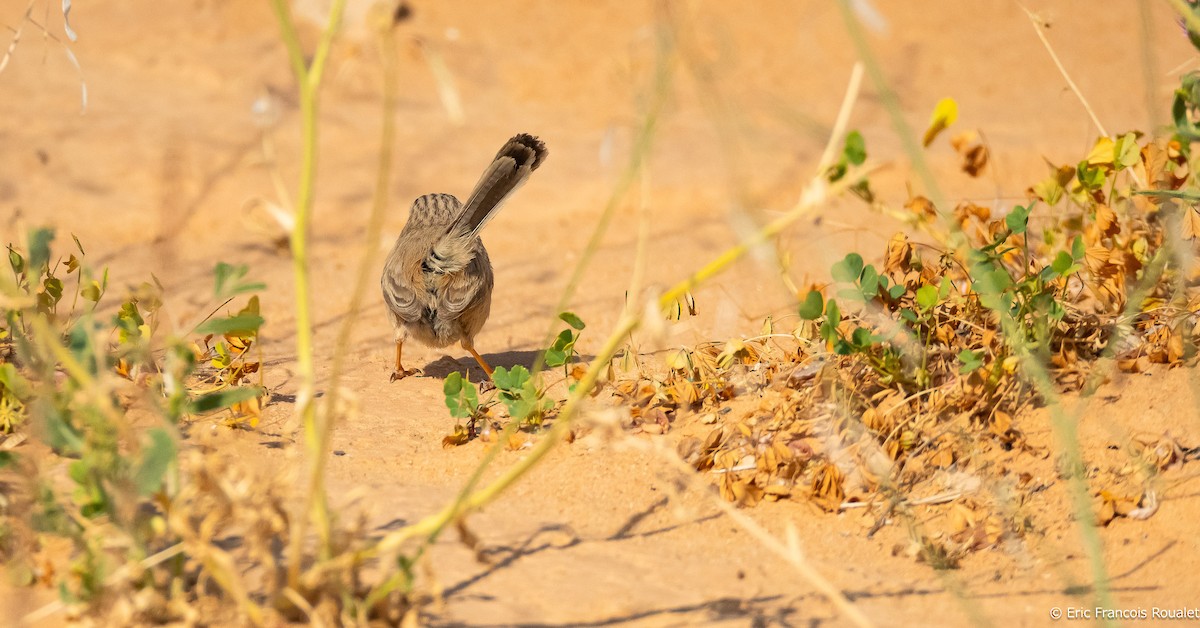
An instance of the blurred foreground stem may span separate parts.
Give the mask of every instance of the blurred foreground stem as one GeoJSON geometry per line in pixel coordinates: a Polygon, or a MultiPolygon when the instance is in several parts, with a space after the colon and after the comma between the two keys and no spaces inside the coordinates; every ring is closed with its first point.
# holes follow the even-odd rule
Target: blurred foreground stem
{"type": "Polygon", "coordinates": [[[318,123],[320,86],[332,43],[339,28],[347,0],[333,0],[327,22],[310,63],[306,65],[295,22],[287,0],[270,0],[281,28],[281,35],[298,85],[302,132],[302,152],[294,226],[290,236],[295,284],[297,367],[299,375],[299,389],[297,395],[297,413],[304,428],[305,440],[314,475],[306,501],[305,511],[293,518],[289,552],[288,584],[295,589],[299,582],[303,544],[309,515],[314,517],[324,549],[329,545],[329,516],[322,483],[316,462],[328,436],[318,429],[313,401],[315,380],[308,265],[308,241],[314,197],[318,149],[318,123]]]}

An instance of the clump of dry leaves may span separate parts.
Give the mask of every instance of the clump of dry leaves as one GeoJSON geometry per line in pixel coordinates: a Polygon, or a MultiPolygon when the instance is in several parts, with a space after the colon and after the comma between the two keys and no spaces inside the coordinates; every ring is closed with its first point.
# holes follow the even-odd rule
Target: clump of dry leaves
{"type": "MultiPolygon", "coordinates": [[[[1044,401],[1046,388],[1090,393],[1116,369],[1131,373],[1195,363],[1200,320],[1200,278],[1185,251],[1200,231],[1200,211],[1175,193],[1193,180],[1179,141],[1141,141],[1134,133],[1100,140],[1077,166],[1052,167],[1049,177],[1027,190],[1027,205],[1008,208],[964,202],[946,212],[919,195],[906,204],[906,218],[926,235],[920,243],[902,232],[890,239],[878,270],[853,253],[833,268],[834,282],[801,297],[801,323],[792,333],[705,344],[671,353],[657,374],[644,369],[614,385],[636,428],[653,435],[680,427],[679,455],[712,478],[725,499],[746,506],[782,499],[805,501],[831,513],[866,507],[879,518],[874,531],[893,515],[908,513],[914,544],[897,550],[940,567],[953,567],[965,553],[1016,539],[1031,525],[1026,501],[1049,486],[1022,461],[1046,461],[1051,452],[1028,442],[1025,408],[1044,401]],[[917,509],[941,508],[936,529],[916,525],[917,509]]],[[[1118,517],[1148,518],[1158,506],[1153,479],[1169,466],[1182,464],[1189,449],[1168,435],[1138,435],[1089,475],[1101,524],[1118,517]]],[[[986,145],[974,134],[953,139],[967,173],[976,177],[987,165],[986,145]]]]}

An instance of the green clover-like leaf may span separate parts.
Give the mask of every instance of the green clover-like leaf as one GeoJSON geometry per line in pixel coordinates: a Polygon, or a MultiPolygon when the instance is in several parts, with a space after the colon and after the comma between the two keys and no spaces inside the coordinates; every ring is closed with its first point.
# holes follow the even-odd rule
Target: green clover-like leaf
{"type": "Polygon", "coordinates": [[[806,320],[815,320],[821,316],[824,309],[824,300],[822,295],[819,291],[813,290],[808,293],[805,297],[799,308],[799,316],[806,320]]]}

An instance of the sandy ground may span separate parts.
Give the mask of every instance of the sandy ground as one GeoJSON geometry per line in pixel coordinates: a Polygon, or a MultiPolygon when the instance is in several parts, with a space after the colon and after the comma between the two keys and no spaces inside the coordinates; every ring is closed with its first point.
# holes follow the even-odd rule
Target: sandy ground
{"type": "MultiPolygon", "coordinates": [[[[298,168],[298,118],[292,77],[267,3],[212,0],[166,3],[142,1],[80,3],[71,16],[89,102],[80,116],[80,79],[57,44],[30,27],[0,79],[0,230],[7,243],[28,225],[46,224],[80,237],[94,266],[108,265],[119,289],[154,273],[165,286],[171,317],[192,318],[210,291],[215,262],[247,263],[270,288],[264,296],[266,379],[276,397],[259,432],[233,432],[203,423],[191,429],[280,473],[298,465],[281,433],[295,388],[291,266],[254,201],[274,198],[272,167],[291,185],[298,168]],[[278,108],[279,118],[265,130],[277,159],[263,157],[263,133],[250,107],[264,96],[278,108]]],[[[382,242],[364,242],[379,130],[377,62],[370,41],[339,45],[328,77],[312,258],[319,374],[324,378],[360,258],[373,248],[378,260],[404,224],[410,199],[428,192],[466,193],[495,149],[515,131],[539,134],[551,149],[547,163],[483,234],[496,270],[496,301],[476,345],[495,365],[529,364],[574,264],[624,167],[655,69],[655,4],[640,1],[413,2],[414,17],[399,27],[401,92],[392,202],[382,242]],[[464,123],[450,122],[416,40],[443,58],[462,100],[464,123]]],[[[581,442],[554,452],[543,467],[470,522],[492,562],[484,565],[452,537],[438,544],[431,564],[446,601],[425,619],[439,625],[842,625],[845,621],[799,576],[695,494],[675,495],[662,464],[649,454],[581,442]]],[[[676,75],[654,145],[644,197],[652,217],[647,279],[665,287],[736,240],[747,215],[761,220],[791,206],[816,165],[856,56],[835,3],[810,1],[680,3],[673,14],[685,26],[688,67],[676,75]]],[[[962,128],[982,128],[993,148],[993,171],[977,181],[957,173],[956,156],[943,141],[929,153],[949,198],[1012,203],[1054,163],[1073,162],[1083,156],[1097,132],[1014,1],[875,2],[888,26],[870,39],[913,127],[921,130],[938,98],[957,98],[962,128]]],[[[826,515],[800,503],[765,504],[747,513],[774,533],[795,524],[808,559],[880,625],[960,625],[979,618],[998,625],[1044,625],[1052,607],[1090,607],[1087,566],[1062,493],[1049,493],[1064,522],[1018,550],[972,554],[956,572],[938,573],[890,550],[906,536],[899,525],[866,539],[872,519],[853,513],[826,515]]],[[[414,521],[446,502],[485,452],[480,443],[445,451],[440,442],[453,425],[441,402],[441,376],[473,364],[461,351],[407,353],[429,375],[390,384],[391,333],[375,289],[350,343],[349,389],[358,412],[336,432],[330,478],[333,495],[351,495],[382,526],[414,521]]],[[[1050,26],[1047,34],[1074,80],[1110,133],[1165,123],[1175,70],[1196,57],[1162,3],[1147,3],[1150,33],[1143,35],[1138,2],[1029,1],[1050,26]]],[[[1166,492],[1159,514],[1144,522],[1118,520],[1102,534],[1120,608],[1200,606],[1200,557],[1194,539],[1200,492],[1185,476],[1166,492]]],[[[1115,379],[1080,427],[1090,456],[1122,441],[1131,430],[1170,434],[1193,446],[1200,436],[1194,372],[1177,370],[1115,379]]],[[[786,315],[788,298],[769,262],[749,260],[695,293],[700,313],[672,330],[674,344],[758,333],[766,314],[786,315]]],[[[896,226],[850,200],[834,203],[790,233],[795,275],[819,278],[849,249],[876,256],[896,226]]],[[[571,307],[590,324],[580,350],[591,352],[621,311],[635,255],[636,203],[623,201],[571,307]]],[[[873,180],[885,202],[903,203],[910,173],[875,90],[868,85],[852,116],[874,159],[891,165],[873,180]]],[[[11,620],[50,594],[0,594],[11,620]]],[[[1044,410],[1022,418],[1033,440],[1052,447],[1044,410]]],[[[0,24],[17,27],[25,3],[9,0],[0,7],[0,24]]],[[[51,30],[61,40],[55,6],[49,6],[51,30]]],[[[1029,463],[1051,478],[1052,463],[1029,463]]]]}

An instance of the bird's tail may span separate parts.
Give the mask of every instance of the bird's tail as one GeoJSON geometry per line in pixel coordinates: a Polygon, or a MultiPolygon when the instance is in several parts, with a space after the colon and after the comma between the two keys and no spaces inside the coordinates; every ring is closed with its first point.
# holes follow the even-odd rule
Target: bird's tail
{"type": "Polygon", "coordinates": [[[464,205],[460,215],[450,225],[447,234],[453,236],[475,237],[508,198],[546,158],[548,152],[543,142],[529,134],[518,134],[509,140],[500,150],[482,176],[464,205]]]}

